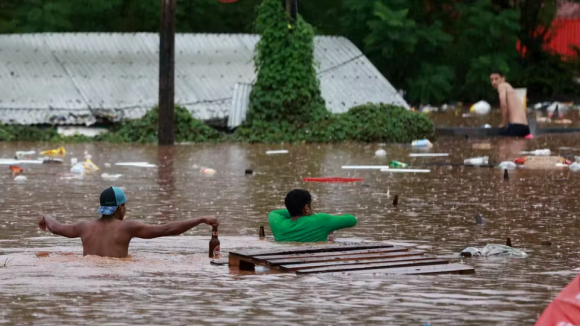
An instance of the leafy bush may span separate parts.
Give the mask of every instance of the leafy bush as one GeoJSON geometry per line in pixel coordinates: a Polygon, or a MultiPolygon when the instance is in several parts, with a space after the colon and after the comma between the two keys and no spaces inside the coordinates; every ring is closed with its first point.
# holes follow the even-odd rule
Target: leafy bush
{"type": "Polygon", "coordinates": [[[405,143],[410,142],[416,139],[431,138],[434,136],[434,126],[432,121],[423,113],[409,111],[404,108],[396,106],[384,104],[374,104],[370,103],[352,108],[348,112],[338,115],[338,123],[344,132],[348,140],[370,142],[400,142],[405,143]]]}
{"type": "Polygon", "coordinates": [[[0,141],[35,141],[58,142],[76,143],[83,142],[89,142],[95,139],[86,136],[78,135],[67,137],[59,135],[55,127],[41,127],[18,125],[0,125],[0,141]]]}
{"type": "MultiPolygon", "coordinates": [[[[156,143],[158,130],[158,107],[155,107],[142,118],[133,120],[125,120],[111,129],[109,133],[99,135],[95,138],[99,141],[118,143],[128,142],[143,143],[156,143]]],[[[175,139],[179,142],[202,142],[220,139],[220,133],[201,122],[193,118],[187,109],[176,105],[175,110],[175,139]]]]}

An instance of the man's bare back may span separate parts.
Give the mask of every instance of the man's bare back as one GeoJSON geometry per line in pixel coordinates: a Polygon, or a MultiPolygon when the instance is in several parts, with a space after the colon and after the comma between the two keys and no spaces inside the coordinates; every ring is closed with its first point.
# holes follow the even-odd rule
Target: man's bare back
{"type": "Polygon", "coordinates": [[[193,219],[173,222],[161,225],[148,225],[135,221],[123,221],[111,216],[91,221],[84,221],[73,224],[61,224],[49,215],[44,215],[39,222],[39,227],[43,230],[47,230],[55,234],[71,238],[81,238],[83,246],[83,255],[93,255],[105,257],[124,258],[128,256],[128,250],[130,242],[134,238],[150,239],[159,237],[179,235],[200,224],[203,223],[213,226],[219,226],[219,221],[214,217],[201,217],[193,219]]]}
{"type": "MultiPolygon", "coordinates": [[[[498,85],[498,91],[500,102],[500,106],[502,106],[502,114],[504,109],[504,104],[506,107],[509,124],[515,124],[528,125],[527,117],[526,116],[526,112],[523,106],[523,101],[518,97],[510,83],[504,82],[498,85]]],[[[506,121],[502,120],[502,126],[505,126],[505,122],[506,121]]]]}
{"type": "Polygon", "coordinates": [[[133,238],[149,239],[166,236],[173,236],[181,234],[202,223],[217,227],[220,223],[216,218],[211,216],[173,222],[161,225],[148,225],[135,221],[124,221],[126,211],[125,204],[126,199],[123,191],[119,188],[110,187],[104,190],[101,195],[99,213],[103,214],[99,220],[77,222],[73,224],[61,224],[49,215],[44,215],[39,222],[40,229],[49,231],[54,234],[70,238],[81,238],[83,246],[83,254],[106,257],[123,258],[127,257],[129,245],[133,238]]]}

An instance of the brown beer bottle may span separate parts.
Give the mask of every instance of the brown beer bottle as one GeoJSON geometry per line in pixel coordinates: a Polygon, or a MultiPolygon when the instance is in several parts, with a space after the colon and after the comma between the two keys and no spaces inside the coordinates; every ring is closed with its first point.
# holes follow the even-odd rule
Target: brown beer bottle
{"type": "Polygon", "coordinates": [[[218,259],[220,258],[220,242],[218,238],[218,230],[216,226],[215,225],[212,229],[212,237],[209,243],[209,258],[213,258],[218,259]]]}

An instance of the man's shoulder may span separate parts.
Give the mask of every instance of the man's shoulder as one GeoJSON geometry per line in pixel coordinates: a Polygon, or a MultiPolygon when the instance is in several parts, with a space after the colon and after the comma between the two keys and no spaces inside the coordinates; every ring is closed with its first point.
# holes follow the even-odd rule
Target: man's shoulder
{"type": "Polygon", "coordinates": [[[498,87],[498,89],[509,90],[507,91],[513,90],[513,88],[511,84],[507,82],[505,82],[501,83],[498,87]]]}

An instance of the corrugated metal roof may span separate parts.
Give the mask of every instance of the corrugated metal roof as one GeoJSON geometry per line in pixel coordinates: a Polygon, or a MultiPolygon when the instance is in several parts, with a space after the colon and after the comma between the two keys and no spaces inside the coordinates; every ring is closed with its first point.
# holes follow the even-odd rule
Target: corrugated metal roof
{"type": "Polygon", "coordinates": [[[229,113],[228,122],[228,128],[234,128],[242,124],[245,119],[249,106],[250,99],[250,95],[252,88],[252,84],[245,84],[239,83],[235,85],[232,101],[231,110],[229,113]]]}
{"type": "MultiPolygon", "coordinates": [[[[63,34],[42,34],[0,35],[0,108],[0,122],[25,124],[52,123],[56,120],[63,124],[91,124],[95,122],[95,113],[108,111],[112,114],[132,118],[139,118],[158,102],[158,34],[150,33],[123,34],[115,33],[69,33],[63,34]]],[[[247,110],[247,97],[255,78],[253,59],[254,48],[259,39],[257,35],[231,34],[177,34],[176,39],[176,103],[187,107],[197,119],[223,118],[233,113],[232,126],[240,124],[243,110],[247,110]],[[235,94],[236,85],[240,85],[239,95],[235,94]],[[236,98],[236,103],[232,106],[232,97],[236,98]],[[237,97],[244,102],[237,103],[237,97]]],[[[353,106],[367,102],[385,102],[408,106],[391,85],[353,44],[343,37],[321,37],[315,39],[315,57],[317,61],[322,93],[331,112],[344,112],[353,106]]]]}

